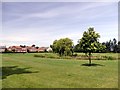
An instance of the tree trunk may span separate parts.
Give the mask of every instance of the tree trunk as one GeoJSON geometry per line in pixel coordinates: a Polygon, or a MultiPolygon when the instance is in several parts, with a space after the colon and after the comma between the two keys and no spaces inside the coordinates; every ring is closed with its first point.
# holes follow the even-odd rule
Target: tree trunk
{"type": "Polygon", "coordinates": [[[91,53],[89,51],[89,64],[90,66],[92,62],[91,61],[91,53]]]}

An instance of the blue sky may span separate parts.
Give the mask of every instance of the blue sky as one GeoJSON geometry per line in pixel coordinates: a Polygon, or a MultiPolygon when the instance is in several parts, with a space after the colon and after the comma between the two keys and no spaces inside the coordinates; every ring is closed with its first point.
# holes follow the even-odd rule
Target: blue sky
{"type": "Polygon", "coordinates": [[[67,37],[72,39],[75,45],[77,42],[82,36],[83,32],[87,30],[89,26],[90,27],[94,27],[96,32],[100,33],[101,39],[100,37],[100,42],[104,42],[114,38],[118,39],[118,3],[116,2],[75,2],[77,3],[69,2],[6,2],[2,3],[2,36],[3,38],[1,39],[3,44],[8,46],[13,45],[30,45],[34,44],[37,46],[49,46],[54,40],[67,37]]]}

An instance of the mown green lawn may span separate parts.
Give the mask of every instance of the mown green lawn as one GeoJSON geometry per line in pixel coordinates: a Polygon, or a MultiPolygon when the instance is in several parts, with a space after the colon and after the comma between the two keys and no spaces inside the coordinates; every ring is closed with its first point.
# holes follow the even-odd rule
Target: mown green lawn
{"type": "Polygon", "coordinates": [[[118,86],[118,61],[116,60],[95,60],[93,61],[94,65],[92,66],[87,66],[88,61],[86,60],[80,60],[58,59],[42,58],[38,57],[34,57],[34,54],[33,54],[27,53],[29,54],[3,54],[2,57],[2,69],[3,73],[2,82],[2,87],[5,88],[117,88],[118,86]]]}

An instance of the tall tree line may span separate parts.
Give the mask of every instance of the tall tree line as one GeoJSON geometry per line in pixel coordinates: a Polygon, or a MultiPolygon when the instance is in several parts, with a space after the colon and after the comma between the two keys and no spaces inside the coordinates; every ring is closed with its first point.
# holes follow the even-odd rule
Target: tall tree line
{"type": "Polygon", "coordinates": [[[110,40],[106,42],[101,43],[106,46],[106,48],[105,52],[112,52],[117,53],[118,52],[119,54],[120,50],[120,41],[116,42],[118,41],[114,38],[113,40],[110,40]]]}
{"type": "MultiPolygon", "coordinates": [[[[117,40],[114,38],[113,40],[110,40],[102,43],[102,45],[105,45],[106,47],[105,49],[97,50],[96,53],[98,52],[100,53],[101,52],[101,53],[114,52],[114,53],[120,53],[120,41],[117,42],[117,40]]],[[[74,46],[74,50],[75,52],[82,52],[82,48],[81,48],[79,43],[78,44],[74,46]]],[[[79,42],[79,41],[78,41],[79,42]]]]}

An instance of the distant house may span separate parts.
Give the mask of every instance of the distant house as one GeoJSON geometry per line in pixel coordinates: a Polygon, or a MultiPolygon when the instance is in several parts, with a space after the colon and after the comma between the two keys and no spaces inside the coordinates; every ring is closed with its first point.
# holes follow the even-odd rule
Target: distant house
{"type": "Polygon", "coordinates": [[[5,52],[6,46],[0,46],[0,53],[3,52],[5,52]]]}
{"type": "Polygon", "coordinates": [[[28,46],[23,47],[21,46],[11,46],[7,48],[8,51],[15,52],[37,52],[37,51],[36,47],[28,46]]]}
{"type": "Polygon", "coordinates": [[[38,50],[38,52],[45,52],[47,48],[48,47],[39,47],[38,50]]]}
{"type": "Polygon", "coordinates": [[[38,51],[36,47],[29,46],[25,47],[27,48],[27,52],[37,52],[38,51]]]}
{"type": "Polygon", "coordinates": [[[13,51],[12,46],[11,46],[7,48],[8,51],[12,51],[12,49],[13,51]]]}
{"type": "Polygon", "coordinates": [[[21,51],[23,52],[27,52],[27,48],[22,48],[21,51]]]}
{"type": "Polygon", "coordinates": [[[32,52],[51,52],[52,50],[52,48],[48,47],[36,47],[32,45],[33,46],[25,46],[19,45],[21,46],[11,46],[7,48],[8,53],[9,51],[12,52],[29,52],[27,53],[32,52]]]}
{"type": "Polygon", "coordinates": [[[52,48],[48,47],[39,47],[38,50],[38,52],[51,52],[52,50],[52,48]]]}
{"type": "Polygon", "coordinates": [[[20,46],[11,46],[7,48],[8,51],[15,52],[27,52],[27,49],[20,46]]]}

